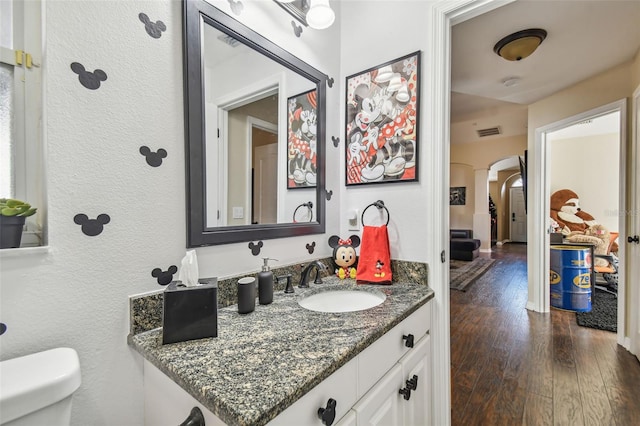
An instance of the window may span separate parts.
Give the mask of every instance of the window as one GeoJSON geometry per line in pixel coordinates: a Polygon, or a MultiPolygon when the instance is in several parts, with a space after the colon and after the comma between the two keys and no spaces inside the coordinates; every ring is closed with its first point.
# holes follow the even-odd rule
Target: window
{"type": "Polygon", "coordinates": [[[35,246],[44,245],[43,228],[44,214],[46,210],[43,185],[42,88],[42,48],[41,1],[2,0],[0,6],[0,198],[17,198],[28,202],[38,209],[38,213],[28,219],[26,231],[23,235],[23,246],[35,246]]]}

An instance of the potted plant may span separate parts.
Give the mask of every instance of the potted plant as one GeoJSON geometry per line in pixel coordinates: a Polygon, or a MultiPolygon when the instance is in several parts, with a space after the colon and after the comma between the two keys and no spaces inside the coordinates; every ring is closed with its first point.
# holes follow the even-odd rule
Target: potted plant
{"type": "Polygon", "coordinates": [[[9,248],[15,248],[20,247],[23,229],[26,217],[35,214],[37,209],[30,206],[30,204],[20,200],[12,199],[0,198],[0,249],[9,248]]]}

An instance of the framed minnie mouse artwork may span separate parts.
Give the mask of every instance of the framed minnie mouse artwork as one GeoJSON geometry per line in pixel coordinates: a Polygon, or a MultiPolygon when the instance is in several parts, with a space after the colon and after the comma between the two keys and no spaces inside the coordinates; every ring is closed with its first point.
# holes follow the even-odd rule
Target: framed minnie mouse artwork
{"type": "Polygon", "coordinates": [[[287,136],[287,189],[306,188],[316,187],[317,169],[316,163],[317,157],[316,147],[317,139],[317,90],[314,89],[288,98],[287,107],[287,136]]]}
{"type": "Polygon", "coordinates": [[[346,144],[346,186],[379,183],[418,181],[418,155],[420,55],[418,51],[345,78],[346,80],[345,136],[346,144]]]}

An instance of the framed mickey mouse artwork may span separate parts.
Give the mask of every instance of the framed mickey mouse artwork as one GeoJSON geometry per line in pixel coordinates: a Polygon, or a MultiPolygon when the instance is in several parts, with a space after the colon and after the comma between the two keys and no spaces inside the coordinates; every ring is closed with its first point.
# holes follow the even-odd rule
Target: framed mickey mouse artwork
{"type": "Polygon", "coordinates": [[[317,88],[288,98],[287,119],[287,189],[306,188],[315,187],[317,178],[316,166],[317,154],[317,88]]]}
{"type": "Polygon", "coordinates": [[[357,185],[383,183],[418,181],[419,111],[420,50],[399,58],[350,76],[346,78],[345,138],[346,142],[346,185],[357,185]]]}

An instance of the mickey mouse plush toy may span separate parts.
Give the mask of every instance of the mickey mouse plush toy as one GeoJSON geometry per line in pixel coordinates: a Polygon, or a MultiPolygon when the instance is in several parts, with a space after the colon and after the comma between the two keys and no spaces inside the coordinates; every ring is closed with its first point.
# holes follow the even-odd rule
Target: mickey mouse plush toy
{"type": "Polygon", "coordinates": [[[360,245],[360,239],[357,235],[353,235],[345,240],[342,239],[335,235],[329,238],[329,246],[333,248],[333,261],[336,267],[335,272],[340,279],[349,278],[356,279],[356,269],[355,264],[357,260],[357,257],[355,248],[360,245]]]}

